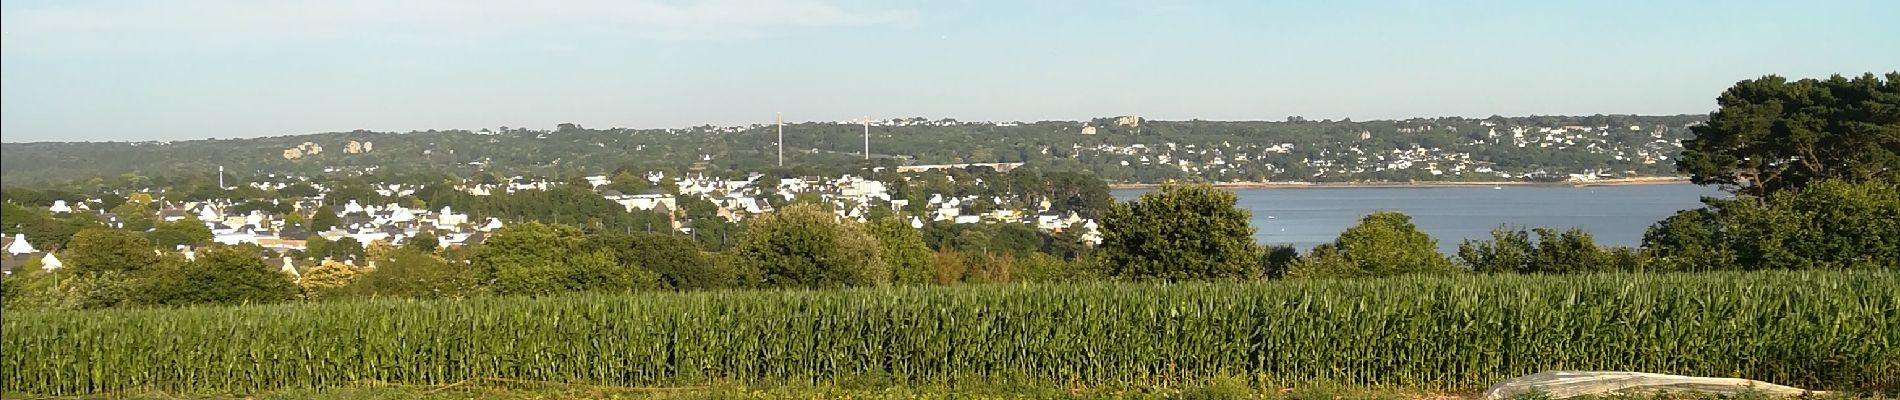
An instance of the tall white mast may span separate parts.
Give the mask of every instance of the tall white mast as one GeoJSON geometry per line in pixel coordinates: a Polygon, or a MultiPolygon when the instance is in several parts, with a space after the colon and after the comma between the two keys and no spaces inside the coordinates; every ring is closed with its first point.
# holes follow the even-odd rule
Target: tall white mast
{"type": "Polygon", "coordinates": [[[865,116],[863,120],[864,126],[864,159],[869,160],[870,158],[869,124],[870,120],[868,116],[865,116]]]}
{"type": "Polygon", "coordinates": [[[219,176],[219,189],[226,189],[227,187],[224,180],[224,166],[220,165],[218,168],[219,176]]]}
{"type": "Polygon", "coordinates": [[[778,166],[783,166],[783,125],[782,112],[777,114],[776,120],[778,135],[778,151],[777,149],[778,166]]]}

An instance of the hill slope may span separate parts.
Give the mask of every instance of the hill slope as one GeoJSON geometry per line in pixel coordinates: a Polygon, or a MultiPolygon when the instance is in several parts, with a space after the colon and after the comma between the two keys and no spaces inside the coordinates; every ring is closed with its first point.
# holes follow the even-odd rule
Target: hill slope
{"type": "MultiPolygon", "coordinates": [[[[1704,119],[1698,115],[1638,116],[1438,118],[1391,121],[1147,121],[1134,118],[1007,123],[912,119],[880,121],[870,128],[872,152],[881,160],[911,163],[1025,162],[1048,170],[1089,170],[1113,182],[1147,182],[1194,177],[1217,181],[1497,180],[1521,178],[1527,174],[1561,177],[1571,173],[1600,172],[1622,176],[1670,175],[1686,126],[1704,119]]],[[[9,184],[62,182],[93,177],[203,175],[223,166],[233,174],[270,173],[314,174],[368,172],[381,174],[440,173],[562,176],[599,173],[626,166],[671,170],[694,169],[717,174],[740,174],[772,168],[776,163],[776,130],[770,125],[668,129],[591,129],[565,124],[554,130],[523,129],[394,133],[359,131],[259,138],[160,142],[65,142],[9,143],[0,146],[0,173],[9,184]],[[346,151],[352,142],[358,143],[356,152],[346,151]]],[[[863,126],[849,123],[800,123],[785,126],[786,167],[843,169],[862,161],[863,126]]]]}

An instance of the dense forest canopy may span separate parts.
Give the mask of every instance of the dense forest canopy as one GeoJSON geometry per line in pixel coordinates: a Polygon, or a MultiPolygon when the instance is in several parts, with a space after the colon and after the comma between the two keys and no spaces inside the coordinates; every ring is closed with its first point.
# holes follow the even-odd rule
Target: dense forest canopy
{"type": "MultiPolygon", "coordinates": [[[[1112,182],[1154,183],[1172,179],[1219,181],[1334,181],[1511,180],[1487,171],[1509,172],[1515,179],[1537,173],[1562,177],[1566,173],[1597,172],[1618,176],[1674,175],[1671,165],[1690,126],[1705,119],[1702,115],[1655,116],[1597,115],[1469,118],[1425,118],[1373,121],[1312,121],[1292,116],[1285,121],[1153,121],[1132,117],[1025,123],[911,119],[884,120],[871,125],[871,161],[864,161],[864,126],[846,122],[797,123],[785,125],[786,166],[812,173],[849,172],[865,164],[1026,163],[1045,171],[1090,171],[1112,182]]],[[[256,138],[149,142],[64,142],[8,143],[0,147],[0,171],[9,185],[214,174],[220,165],[235,176],[274,174],[304,175],[407,174],[566,176],[596,175],[627,168],[739,176],[776,167],[776,131],[772,125],[670,129],[590,129],[569,123],[550,130],[508,128],[397,133],[360,131],[256,138]]]]}

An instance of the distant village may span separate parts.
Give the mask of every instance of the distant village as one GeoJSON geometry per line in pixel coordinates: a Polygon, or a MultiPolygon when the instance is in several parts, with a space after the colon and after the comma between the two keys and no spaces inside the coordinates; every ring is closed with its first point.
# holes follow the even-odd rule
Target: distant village
{"type": "MultiPolygon", "coordinates": [[[[1632,175],[1633,172],[1602,169],[1570,171],[1541,169],[1512,172],[1496,168],[1494,163],[1475,160],[1470,152],[1418,146],[1380,151],[1367,150],[1351,141],[1323,146],[1316,157],[1301,157],[1296,164],[1310,167],[1310,176],[1287,178],[1299,179],[1362,175],[1366,173],[1412,169],[1421,170],[1435,177],[1444,176],[1493,177],[1499,180],[1530,179],[1585,181],[1632,175]]],[[[1646,165],[1668,162],[1681,151],[1681,143],[1666,136],[1670,128],[1662,126],[1587,126],[1573,125],[1548,127],[1504,126],[1488,121],[1480,121],[1485,131],[1482,139],[1473,139],[1465,144],[1475,148],[1491,146],[1528,147],[1562,150],[1581,149],[1593,154],[1609,155],[1612,160],[1637,162],[1646,165]],[[1619,130],[1647,135],[1650,141],[1637,143],[1618,142],[1611,137],[1619,130]]],[[[1182,172],[1199,176],[1233,176],[1241,165],[1254,164],[1276,176],[1283,176],[1288,170],[1265,160],[1295,153],[1300,145],[1290,142],[1237,144],[1224,141],[1212,146],[1166,142],[1156,144],[1100,145],[1085,148],[1078,145],[1072,149],[1077,153],[1093,153],[1119,158],[1120,166],[1158,166],[1175,168],[1182,172]]],[[[1438,130],[1459,131],[1457,126],[1421,124],[1398,128],[1398,134],[1424,133],[1438,130]]],[[[1358,134],[1360,141],[1371,140],[1374,134],[1367,129],[1358,134]]],[[[1097,130],[1091,126],[1082,128],[1081,134],[1092,135],[1097,130]]],[[[1124,119],[1117,122],[1131,126],[1139,121],[1124,119]]]]}
{"type": "MultiPolygon", "coordinates": [[[[1072,212],[1063,214],[1047,213],[1051,206],[1046,199],[1034,209],[999,208],[980,213],[970,212],[966,204],[978,200],[975,196],[958,197],[933,194],[921,202],[895,198],[883,182],[849,175],[825,178],[782,178],[768,182],[756,173],[741,179],[722,179],[697,175],[670,177],[651,171],[645,176],[653,185],[641,193],[625,193],[607,188],[609,176],[584,177],[597,194],[632,211],[645,211],[670,217],[678,214],[680,196],[697,196],[717,205],[717,216],[733,223],[773,211],[773,202],[782,204],[800,196],[815,196],[834,210],[839,218],[864,222],[874,207],[886,207],[898,215],[904,215],[913,229],[938,221],[959,224],[994,223],[1026,224],[1051,233],[1082,228],[1081,239],[1098,244],[1101,239],[1097,222],[1072,212]],[[661,189],[660,181],[670,179],[678,189],[677,194],[661,189]]],[[[438,209],[416,208],[398,204],[364,204],[357,199],[328,199],[329,189],[306,178],[270,175],[267,180],[245,183],[259,189],[274,190],[301,183],[319,189],[319,196],[285,201],[306,221],[327,204],[335,204],[341,224],[329,230],[312,232],[279,216],[253,210],[247,213],[234,212],[236,202],[229,200],[178,202],[157,199],[155,208],[158,221],[173,222],[193,218],[204,223],[213,235],[212,242],[229,245],[250,244],[282,254],[306,249],[306,243],[316,236],[333,242],[347,238],[363,244],[381,242],[396,246],[425,233],[435,238],[441,247],[454,247],[481,243],[489,234],[510,222],[496,217],[476,218],[446,206],[438,209]]],[[[22,233],[5,239],[4,272],[9,273],[29,260],[39,260],[42,269],[56,269],[62,266],[55,249],[38,248],[22,233]]],[[[466,181],[454,189],[476,196],[550,189],[564,182],[538,178],[515,177],[501,183],[481,184],[466,181]]],[[[125,229],[120,216],[95,206],[100,199],[59,200],[46,210],[53,214],[93,213],[109,228],[125,229]]],[[[900,173],[977,166],[1008,170],[1019,163],[904,166],[900,173]]],[[[408,196],[421,187],[401,184],[378,184],[376,194],[388,197],[408,196]]],[[[288,273],[297,274],[295,262],[287,254],[267,260],[288,273]]],[[[690,234],[693,228],[679,218],[671,218],[673,230],[690,234]]],[[[192,259],[194,249],[182,245],[176,251],[192,259]]],[[[360,260],[335,260],[354,265],[360,260]]]]}
{"type": "MultiPolygon", "coordinates": [[[[1633,175],[1634,171],[1537,169],[1510,171],[1491,162],[1474,159],[1471,149],[1501,147],[1579,150],[1618,161],[1645,165],[1668,164],[1683,148],[1671,132],[1687,126],[1641,125],[1570,125],[1532,126],[1476,120],[1484,135],[1458,144],[1465,149],[1415,146],[1381,151],[1370,150],[1351,140],[1317,145],[1288,142],[1212,143],[1183,143],[1168,141],[1152,143],[1071,145],[1068,153],[1110,158],[1123,167],[1161,167],[1222,181],[1221,177],[1239,178],[1245,168],[1263,169],[1278,180],[1306,180],[1318,178],[1359,176],[1370,172],[1419,170],[1436,177],[1462,176],[1503,180],[1530,179],[1584,181],[1633,175]],[[1310,176],[1288,176],[1284,164],[1308,166],[1310,176]],[[1317,146],[1317,156],[1299,156],[1297,162],[1283,158],[1312,153],[1299,151],[1301,146],[1317,146]],[[1627,137],[1647,137],[1644,141],[1627,141],[1627,137]]],[[[837,124],[864,124],[873,127],[1021,126],[1020,122],[907,119],[833,122],[837,124]]],[[[1431,119],[1407,120],[1394,134],[1409,135],[1442,132],[1457,133],[1472,120],[1454,118],[1440,123],[1431,119]]],[[[1084,136],[1098,135],[1105,127],[1138,128],[1147,121],[1137,116],[1120,116],[1108,121],[1082,124],[1071,132],[1084,136]]],[[[666,130],[674,134],[703,133],[727,134],[765,127],[764,125],[666,130]]],[[[1372,130],[1360,130],[1356,137],[1362,142],[1374,139],[1372,130]]],[[[1040,154],[1051,155],[1052,148],[1037,149],[1040,154]]]]}

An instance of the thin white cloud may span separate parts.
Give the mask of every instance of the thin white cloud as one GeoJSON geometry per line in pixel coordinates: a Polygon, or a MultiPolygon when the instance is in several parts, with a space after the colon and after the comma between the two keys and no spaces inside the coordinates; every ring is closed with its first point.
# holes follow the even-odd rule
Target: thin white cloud
{"type": "Polygon", "coordinates": [[[624,35],[633,37],[679,39],[753,37],[785,29],[897,24],[915,20],[911,12],[888,10],[849,10],[828,0],[701,0],[697,1],[605,0],[508,1],[500,0],[337,0],[315,1],[216,0],[122,0],[95,2],[54,2],[11,8],[0,16],[0,43],[10,52],[115,52],[169,51],[254,45],[271,45],[286,41],[351,39],[416,38],[431,40],[471,40],[519,34],[624,35]]]}

